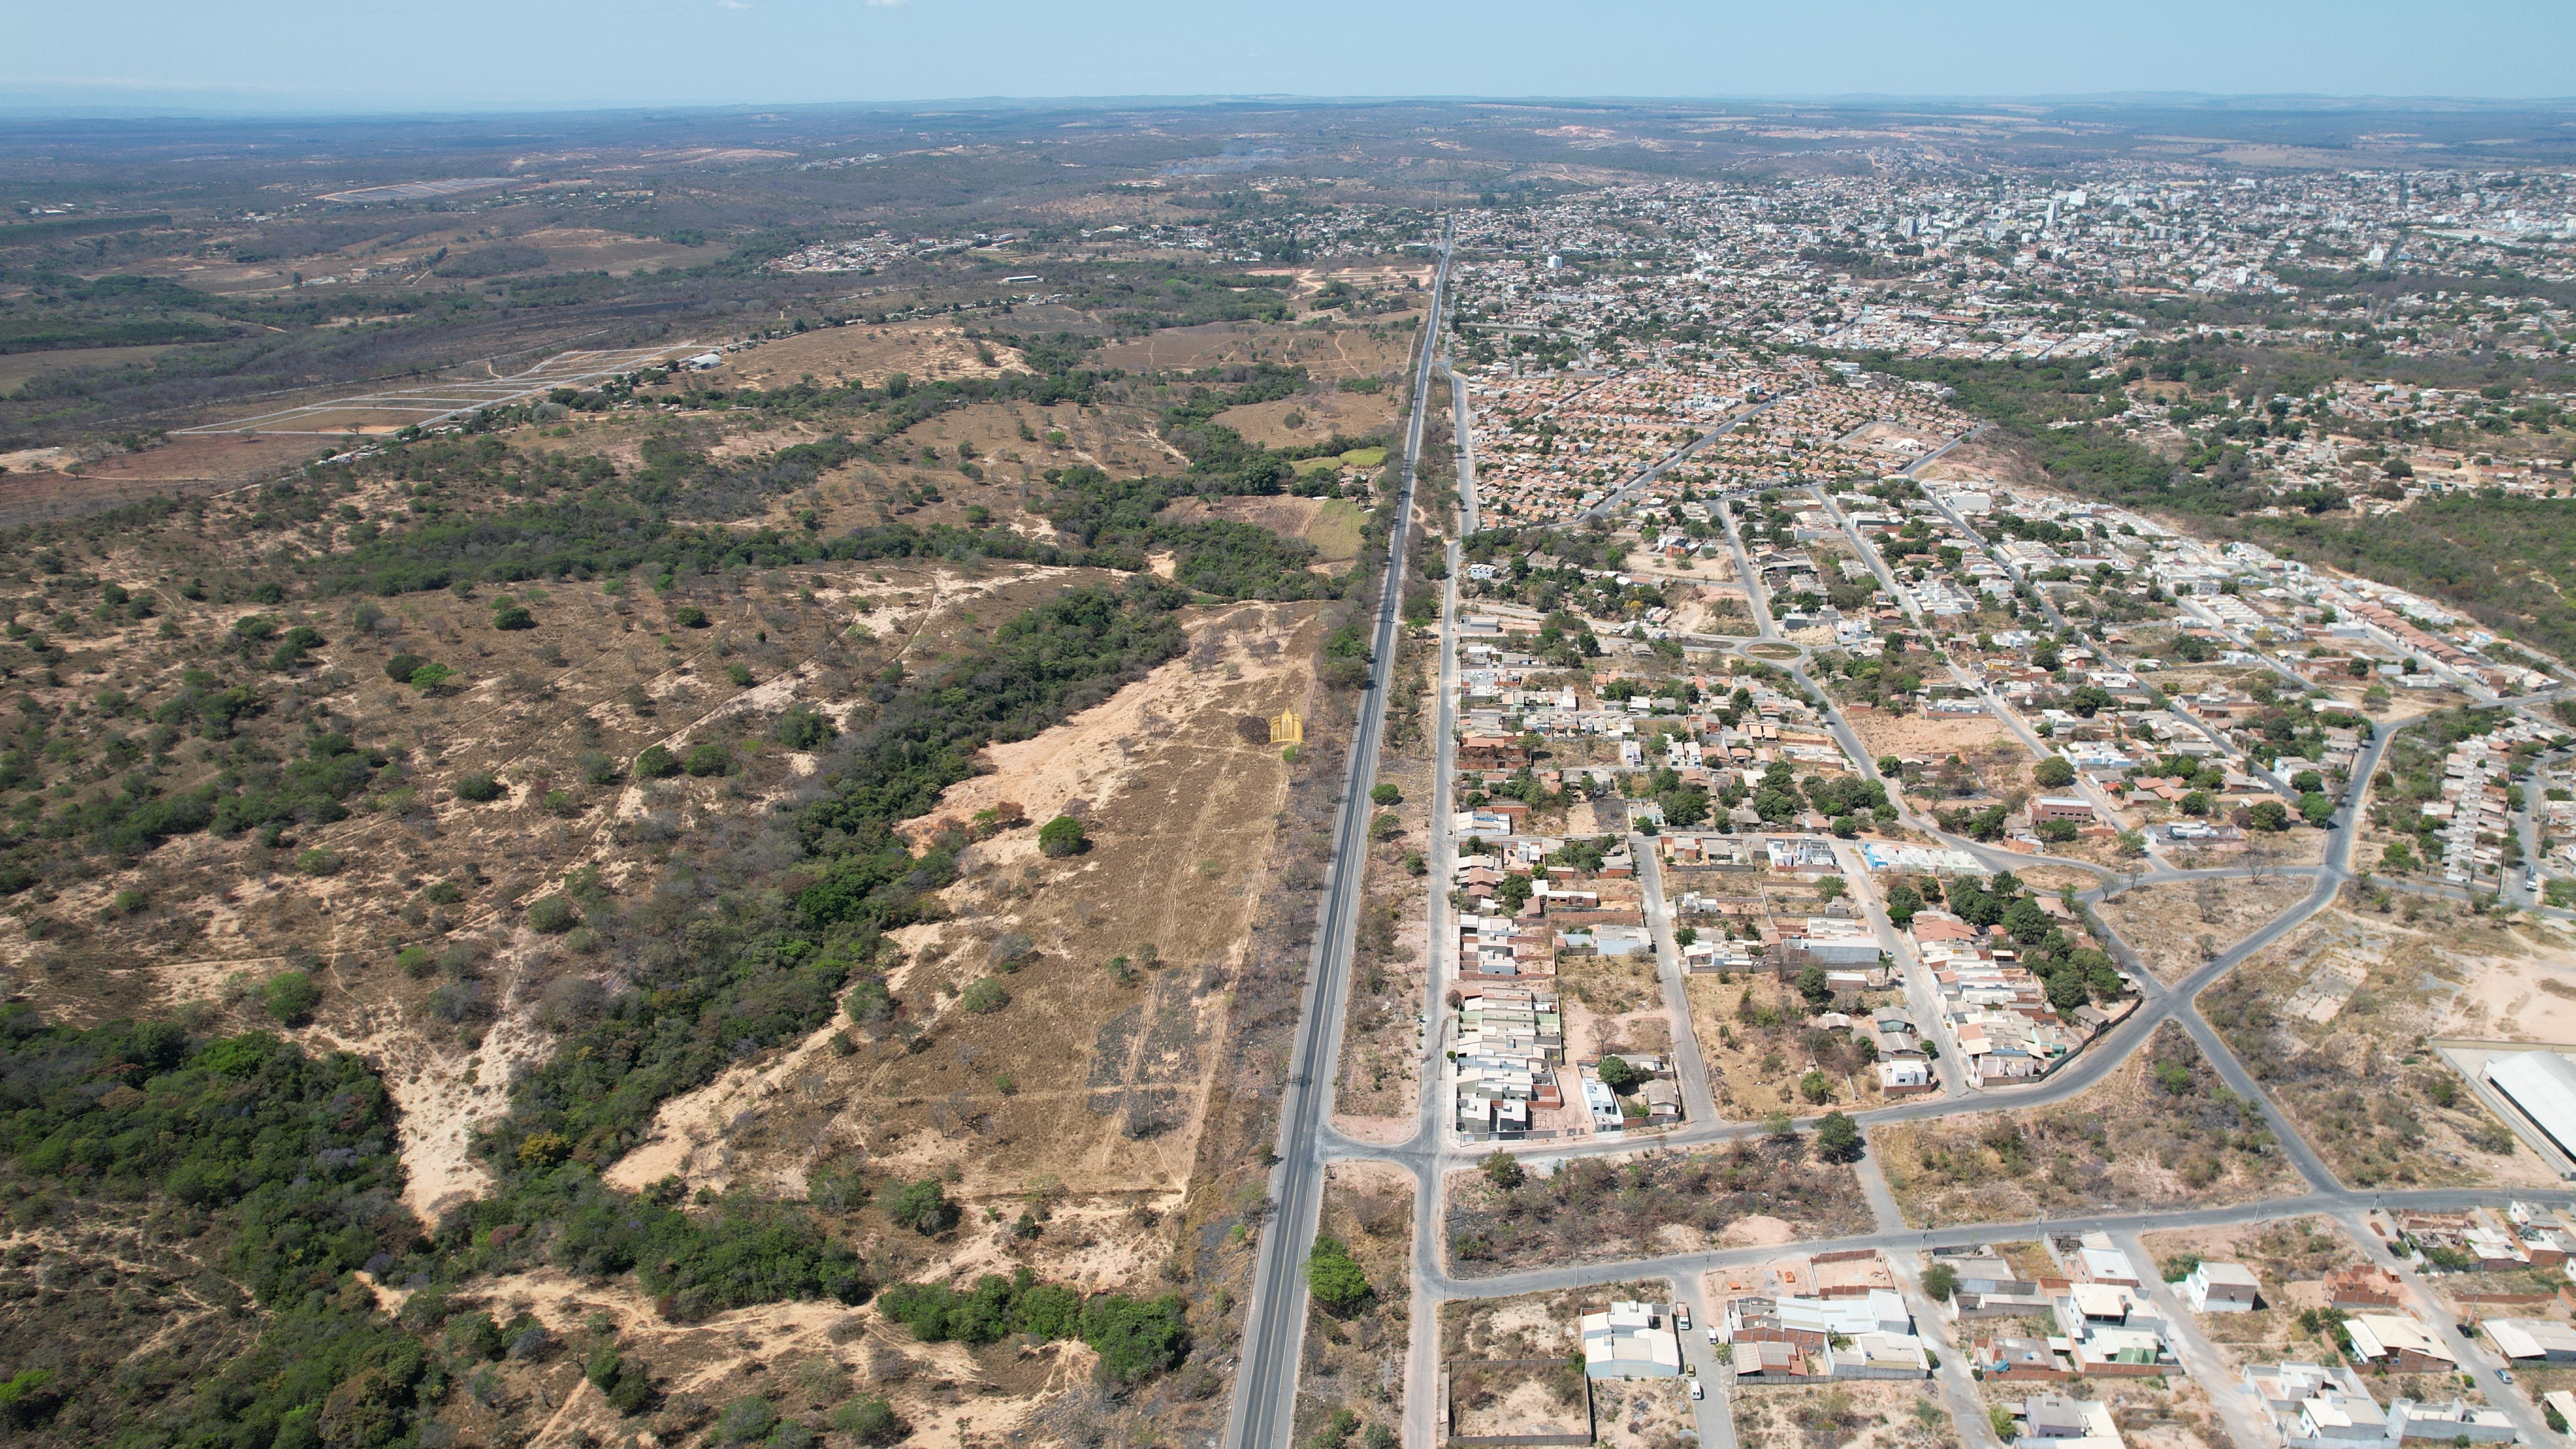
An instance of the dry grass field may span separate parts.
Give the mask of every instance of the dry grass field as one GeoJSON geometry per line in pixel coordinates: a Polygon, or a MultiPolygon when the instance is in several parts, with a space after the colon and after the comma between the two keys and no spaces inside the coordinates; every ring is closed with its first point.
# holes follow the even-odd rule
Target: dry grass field
{"type": "Polygon", "coordinates": [[[2202,1056],[2179,1029],[2167,1023],[2147,1047],[2116,1067],[2104,1081],[2063,1105],[1900,1124],[1871,1131],[1872,1145],[1907,1221],[1918,1225],[2070,1216],[2091,1210],[2233,1203],[2277,1193],[2298,1182],[2295,1172],[2271,1141],[2257,1109],[2226,1094],[2202,1056]]]}

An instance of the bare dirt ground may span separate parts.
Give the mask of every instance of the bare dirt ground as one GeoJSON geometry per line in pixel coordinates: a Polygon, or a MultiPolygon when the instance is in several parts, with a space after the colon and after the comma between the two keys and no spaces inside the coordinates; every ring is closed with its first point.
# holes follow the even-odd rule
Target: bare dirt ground
{"type": "Polygon", "coordinates": [[[1392,387],[1372,393],[1348,393],[1316,388],[1294,397],[1230,408],[1219,414],[1216,421],[1239,432],[1248,440],[1274,447],[1295,447],[1322,441],[1335,434],[1354,440],[1394,428],[1399,420],[1398,399],[1392,387]],[[1302,420],[1291,426],[1291,416],[1302,420]]]}
{"type": "Polygon", "coordinates": [[[2555,1179],[2546,1163],[2481,1105],[2476,1095],[2427,1044],[2435,1035],[2487,1036],[2508,1021],[2488,1014],[2487,1001],[2509,1008],[2548,997],[2537,974],[2530,997],[2513,985],[2482,987],[2500,958],[2529,962],[2532,947],[2499,919],[2444,905],[2421,911],[2418,919],[2330,909],[2231,974],[2202,996],[2203,1013],[2345,1183],[2361,1187],[2500,1183],[2541,1185],[2555,1179]]]}
{"type": "Polygon", "coordinates": [[[2312,892],[2315,883],[2306,876],[2275,876],[2259,880],[2239,877],[2146,883],[2130,887],[2095,907],[2102,920],[2126,942],[2160,981],[2172,983],[2196,970],[2312,892]]]}
{"type": "Polygon", "coordinates": [[[40,521],[80,516],[159,495],[172,496],[225,491],[274,478],[314,458],[322,440],[274,436],[221,435],[184,437],[134,453],[111,453],[87,459],[70,453],[48,458],[20,458],[0,478],[0,526],[13,527],[40,521]],[[79,472],[64,471],[67,465],[77,462],[79,472]]]}
{"type": "MultiPolygon", "coordinates": [[[[1346,377],[1398,377],[1405,371],[1416,333],[1387,325],[1322,327],[1244,322],[1160,330],[1146,338],[1106,346],[1096,355],[1101,365],[1140,372],[1164,369],[1198,370],[1260,360],[1306,367],[1311,377],[1336,381],[1346,377]]],[[[1401,321],[1401,313],[1385,320],[1401,321]]]]}
{"type": "Polygon", "coordinates": [[[2170,1024],[2096,1086],[2063,1105],[1873,1128],[1871,1143],[1907,1221],[1921,1225],[2056,1216],[2093,1209],[2223,1204],[2246,1201],[2280,1191],[2298,1179],[2284,1156],[2265,1142],[2259,1112],[2220,1090],[2216,1077],[2187,1037],[2170,1024]]]}
{"type": "Polygon", "coordinates": [[[1999,742],[2011,742],[2016,750],[2022,749],[2005,725],[1989,716],[1947,716],[1899,715],[1872,709],[1852,716],[1852,727],[1875,758],[1891,754],[1939,761],[1955,753],[1972,760],[1999,742]]]}
{"type": "Polygon", "coordinates": [[[1962,1442],[1931,1381],[1881,1381],[1814,1386],[1741,1384],[1732,1395],[1731,1405],[1739,1443],[1775,1449],[1933,1449],[1962,1442]]]}
{"type": "Polygon", "coordinates": [[[726,355],[724,363],[696,376],[708,384],[729,388],[752,386],[768,389],[791,384],[810,374],[820,383],[880,386],[888,373],[899,371],[923,380],[991,377],[1007,370],[1027,370],[1025,361],[1016,350],[999,343],[983,343],[994,359],[985,363],[961,328],[932,323],[896,323],[881,327],[860,325],[821,328],[785,338],[763,340],[726,355]]]}

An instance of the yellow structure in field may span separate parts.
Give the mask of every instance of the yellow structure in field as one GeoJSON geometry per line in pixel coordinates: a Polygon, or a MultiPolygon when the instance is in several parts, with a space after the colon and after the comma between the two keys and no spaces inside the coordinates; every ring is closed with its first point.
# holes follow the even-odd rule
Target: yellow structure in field
{"type": "Polygon", "coordinates": [[[1302,745],[1302,721],[1292,708],[1287,708],[1269,720],[1270,744],[1302,745]]]}

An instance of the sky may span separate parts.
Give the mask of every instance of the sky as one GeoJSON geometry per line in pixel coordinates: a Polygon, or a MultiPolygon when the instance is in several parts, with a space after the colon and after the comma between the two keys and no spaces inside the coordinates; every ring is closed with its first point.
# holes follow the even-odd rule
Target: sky
{"type": "Polygon", "coordinates": [[[962,98],[1231,95],[1605,97],[2066,96],[2137,92],[2522,99],[2576,96],[2576,5],[2564,0],[2299,0],[1933,4],[1875,0],[1676,3],[1671,0],[1396,0],[1323,0],[1268,6],[1162,0],[466,0],[396,5],[377,0],[0,0],[0,106],[158,113],[385,113],[918,101],[962,98]]]}

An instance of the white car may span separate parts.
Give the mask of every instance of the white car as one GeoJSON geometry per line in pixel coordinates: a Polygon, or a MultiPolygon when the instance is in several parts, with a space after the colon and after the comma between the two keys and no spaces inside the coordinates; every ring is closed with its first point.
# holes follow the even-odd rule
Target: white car
{"type": "Polygon", "coordinates": [[[1686,1307],[1676,1305],[1675,1313],[1676,1329],[1686,1331],[1691,1327],[1690,1314],[1686,1307]]]}
{"type": "Polygon", "coordinates": [[[1695,1377],[1690,1380],[1689,1395],[1691,1399],[1696,1401],[1704,1399],[1705,1393],[1702,1381],[1695,1377]]]}
{"type": "Polygon", "coordinates": [[[1712,1346],[1717,1346],[1720,1342],[1719,1329],[1713,1325],[1707,1329],[1708,1342],[1712,1346]]]}

